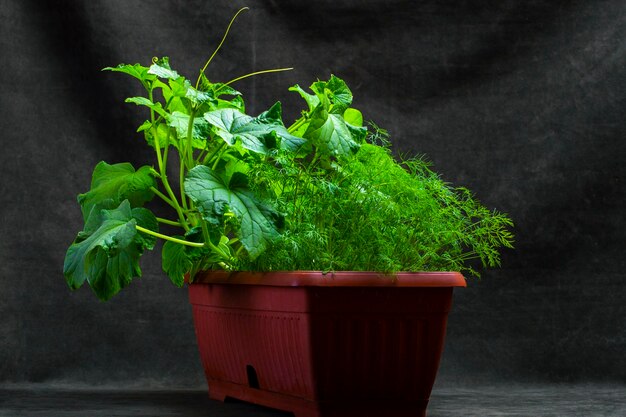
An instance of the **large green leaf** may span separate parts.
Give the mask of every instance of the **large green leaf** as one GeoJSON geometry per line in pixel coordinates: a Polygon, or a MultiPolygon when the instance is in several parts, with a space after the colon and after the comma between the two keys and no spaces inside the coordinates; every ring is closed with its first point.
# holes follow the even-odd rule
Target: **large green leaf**
{"type": "Polygon", "coordinates": [[[129,284],[133,278],[141,276],[138,260],[145,249],[152,249],[154,245],[154,238],[139,234],[136,229],[137,224],[155,231],[158,227],[156,219],[150,211],[142,208],[131,209],[129,201],[125,200],[115,209],[106,209],[102,208],[111,204],[112,200],[108,200],[93,207],[87,220],[85,228],[77,237],[73,244],[68,248],[64,263],[64,275],[70,288],[77,289],[87,281],[99,298],[103,300],[107,300],[129,284]]]}
{"type": "Polygon", "coordinates": [[[136,171],[130,163],[121,163],[110,165],[101,160],[94,169],[92,177],[91,188],[88,192],[77,196],[85,221],[94,205],[109,199],[113,200],[116,205],[127,199],[133,207],[141,206],[155,196],[151,188],[156,186],[156,182],[153,175],[151,167],[145,165],[136,171]]]}
{"type": "Polygon", "coordinates": [[[327,112],[321,105],[313,113],[308,127],[304,135],[304,137],[312,142],[322,154],[328,156],[343,157],[352,155],[359,149],[359,138],[353,137],[352,130],[347,124],[341,115],[327,112]]]}
{"type": "Polygon", "coordinates": [[[259,256],[267,247],[270,241],[279,235],[279,230],[282,226],[283,218],[279,213],[259,200],[245,185],[246,181],[241,177],[246,175],[240,172],[234,174],[229,178],[224,178],[206,166],[196,166],[188,172],[184,184],[186,193],[200,211],[205,219],[214,223],[223,216],[227,209],[233,212],[239,220],[239,229],[235,232],[252,259],[259,256]]]}
{"type": "Polygon", "coordinates": [[[243,148],[259,153],[266,154],[270,148],[279,147],[292,150],[299,148],[305,142],[301,139],[290,134],[282,122],[281,113],[281,106],[279,102],[255,118],[247,115],[236,109],[229,108],[221,109],[205,113],[204,117],[215,129],[215,133],[231,146],[239,140],[243,148]]]}

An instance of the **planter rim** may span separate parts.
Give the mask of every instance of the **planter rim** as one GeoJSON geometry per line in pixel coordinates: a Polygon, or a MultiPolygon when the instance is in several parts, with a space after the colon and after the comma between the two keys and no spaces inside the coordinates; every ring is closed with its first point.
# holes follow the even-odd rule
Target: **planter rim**
{"type": "Polygon", "coordinates": [[[284,271],[262,272],[232,271],[203,271],[197,273],[192,284],[234,284],[271,286],[304,287],[467,287],[465,279],[461,273],[457,272],[399,272],[392,274],[368,271],[339,271],[325,273],[321,271],[284,271]]]}

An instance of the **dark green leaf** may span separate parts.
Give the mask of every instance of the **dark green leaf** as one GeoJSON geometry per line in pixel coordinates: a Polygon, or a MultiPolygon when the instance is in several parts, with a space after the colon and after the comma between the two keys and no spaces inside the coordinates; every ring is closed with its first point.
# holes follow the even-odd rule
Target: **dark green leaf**
{"type": "Polygon", "coordinates": [[[93,172],[91,185],[91,189],[86,193],[78,195],[78,201],[81,206],[84,219],[86,219],[90,213],[93,206],[108,199],[112,200],[116,204],[120,204],[123,200],[128,199],[133,207],[140,206],[153,198],[154,194],[151,188],[157,186],[150,166],[144,166],[136,171],[130,163],[121,163],[110,165],[103,161],[96,165],[93,172]]]}
{"type": "MultiPolygon", "coordinates": [[[[92,209],[85,228],[79,235],[75,241],[68,249],[64,263],[64,275],[69,286],[73,289],[79,288],[86,280],[100,299],[107,300],[131,282],[132,278],[141,276],[138,260],[144,249],[152,247],[154,243],[139,234],[136,229],[136,224],[142,224],[154,230],[157,224],[153,214],[145,209],[132,209],[128,200],[124,200],[117,208],[109,210],[100,208],[96,206],[92,209]]],[[[110,205],[110,199],[104,205],[110,205]]]]}
{"type": "Polygon", "coordinates": [[[223,216],[226,207],[235,214],[240,221],[240,228],[235,232],[252,259],[260,255],[266,248],[270,241],[279,235],[279,229],[283,219],[280,214],[259,200],[248,188],[239,186],[243,183],[240,178],[233,182],[234,187],[230,187],[226,180],[206,166],[197,166],[189,171],[184,183],[186,194],[190,197],[205,219],[210,221],[223,216]]]}
{"type": "MultiPolygon", "coordinates": [[[[162,250],[162,266],[163,270],[174,284],[180,288],[184,283],[184,275],[190,271],[194,263],[189,258],[184,245],[174,242],[168,241],[164,243],[162,250]]],[[[176,236],[174,237],[184,240],[184,237],[176,236]]]]}
{"type": "Polygon", "coordinates": [[[292,150],[301,147],[305,140],[289,134],[282,122],[281,113],[281,106],[278,101],[273,107],[254,118],[234,109],[221,109],[205,113],[204,118],[215,127],[215,133],[230,145],[234,145],[237,140],[241,141],[242,147],[255,152],[265,154],[271,148],[277,146],[276,138],[280,139],[279,147],[292,150]]]}

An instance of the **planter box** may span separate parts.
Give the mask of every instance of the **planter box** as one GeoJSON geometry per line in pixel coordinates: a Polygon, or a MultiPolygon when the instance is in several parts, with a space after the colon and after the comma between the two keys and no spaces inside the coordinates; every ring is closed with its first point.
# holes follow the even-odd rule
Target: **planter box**
{"type": "Polygon", "coordinates": [[[448,313],[451,307],[453,286],[466,286],[462,275],[454,272],[404,273],[388,276],[373,273],[343,272],[324,274],[318,272],[232,273],[210,272],[198,275],[189,289],[200,355],[208,383],[210,397],[222,401],[229,397],[291,412],[297,417],[385,417],[424,416],[443,348],[448,313]]]}

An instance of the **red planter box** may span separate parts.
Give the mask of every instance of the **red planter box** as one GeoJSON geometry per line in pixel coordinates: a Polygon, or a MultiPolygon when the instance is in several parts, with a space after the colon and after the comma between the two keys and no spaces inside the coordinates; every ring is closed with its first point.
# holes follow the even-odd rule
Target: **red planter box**
{"type": "Polygon", "coordinates": [[[463,276],[457,272],[399,273],[392,277],[374,273],[352,272],[328,273],[312,272],[238,273],[211,272],[198,275],[189,288],[198,344],[211,398],[223,401],[230,397],[292,412],[298,417],[385,417],[424,416],[443,348],[448,313],[451,307],[453,286],[466,286],[463,276]]]}

